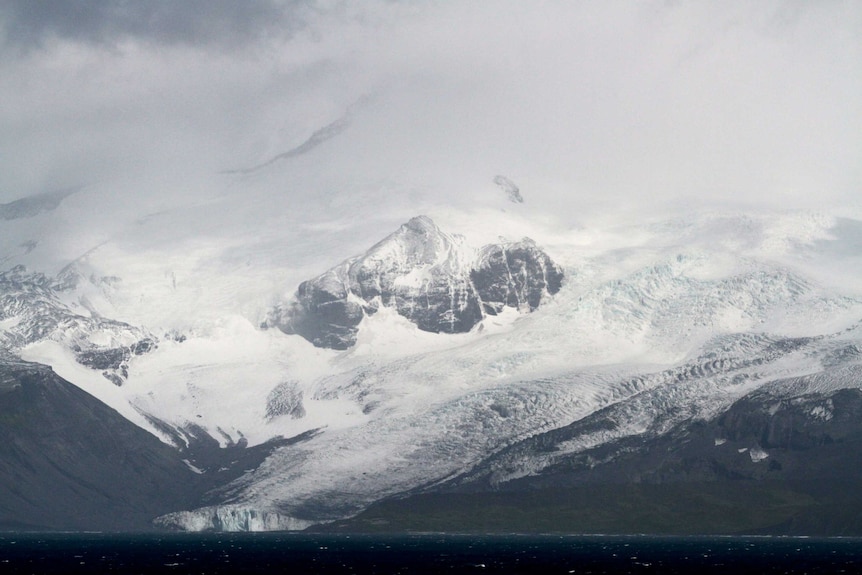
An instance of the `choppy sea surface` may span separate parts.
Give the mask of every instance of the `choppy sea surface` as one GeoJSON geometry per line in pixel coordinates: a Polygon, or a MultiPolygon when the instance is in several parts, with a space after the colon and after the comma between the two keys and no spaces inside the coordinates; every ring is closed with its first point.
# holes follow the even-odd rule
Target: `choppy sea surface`
{"type": "Polygon", "coordinates": [[[561,574],[642,573],[752,573],[767,574],[862,573],[862,538],[713,537],[478,535],[411,534],[407,535],[319,535],[290,533],[236,534],[24,534],[0,533],[0,573],[202,573],[294,573],[298,574],[363,573],[379,574],[470,573],[506,574],[525,573],[561,574]]]}

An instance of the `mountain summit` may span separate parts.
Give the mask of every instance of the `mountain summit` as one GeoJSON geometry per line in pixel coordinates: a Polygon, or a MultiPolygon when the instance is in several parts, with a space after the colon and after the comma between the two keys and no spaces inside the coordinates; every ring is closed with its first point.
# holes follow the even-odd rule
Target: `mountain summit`
{"type": "Polygon", "coordinates": [[[497,315],[507,306],[526,312],[535,310],[544,298],[557,293],[562,285],[563,273],[560,267],[528,237],[519,242],[485,245],[476,254],[464,246],[460,238],[442,231],[427,216],[416,216],[361,256],[349,259],[299,286],[292,302],[271,312],[266,324],[288,333],[301,335],[316,346],[344,350],[355,344],[359,324],[366,315],[372,315],[382,307],[393,308],[423,331],[439,333],[467,333],[487,315],[497,315]]]}

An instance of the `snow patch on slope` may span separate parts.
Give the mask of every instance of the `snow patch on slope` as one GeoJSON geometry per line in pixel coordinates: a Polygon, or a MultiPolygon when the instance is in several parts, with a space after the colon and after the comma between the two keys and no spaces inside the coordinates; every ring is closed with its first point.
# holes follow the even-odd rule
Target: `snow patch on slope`
{"type": "Polygon", "coordinates": [[[127,393],[103,377],[100,372],[86,367],[77,362],[73,353],[59,342],[48,340],[43,340],[24,347],[19,354],[21,359],[50,366],[57,375],[99,400],[139,427],[151,433],[166,443],[171,443],[170,438],[150,423],[142,414],[129,403],[127,393]]]}
{"type": "Polygon", "coordinates": [[[328,371],[328,361],[335,354],[314,347],[299,338],[280,337],[273,332],[259,330],[243,318],[235,316],[226,319],[206,337],[193,337],[181,343],[167,342],[158,353],[139,358],[131,366],[128,384],[122,388],[135,408],[179,427],[193,424],[204,428],[224,445],[244,439],[253,446],[276,436],[291,437],[318,427],[351,427],[365,418],[356,404],[342,399],[315,400],[309,391],[311,383],[328,371]],[[267,417],[267,398],[272,390],[286,381],[295,381],[303,396],[304,417],[267,417]]]}

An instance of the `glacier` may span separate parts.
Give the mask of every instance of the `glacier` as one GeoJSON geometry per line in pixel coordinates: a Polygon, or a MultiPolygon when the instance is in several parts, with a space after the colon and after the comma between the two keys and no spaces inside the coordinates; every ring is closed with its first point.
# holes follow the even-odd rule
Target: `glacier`
{"type": "Polygon", "coordinates": [[[208,531],[247,532],[278,531],[297,531],[311,526],[312,522],[299,520],[282,515],[276,511],[265,510],[258,508],[251,508],[240,506],[216,506],[218,507],[200,509],[193,512],[183,511],[173,513],[155,518],[155,524],[167,528],[193,532],[208,531]]]}

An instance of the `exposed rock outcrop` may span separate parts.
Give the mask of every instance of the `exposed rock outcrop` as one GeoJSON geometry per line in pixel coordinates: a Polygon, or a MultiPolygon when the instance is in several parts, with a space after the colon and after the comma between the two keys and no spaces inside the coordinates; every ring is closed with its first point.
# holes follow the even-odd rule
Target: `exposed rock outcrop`
{"type": "Polygon", "coordinates": [[[305,416],[306,412],[303,403],[303,396],[302,391],[296,382],[291,381],[278,384],[269,394],[267,398],[266,417],[270,420],[282,416],[287,416],[293,419],[299,419],[305,416]]]}

